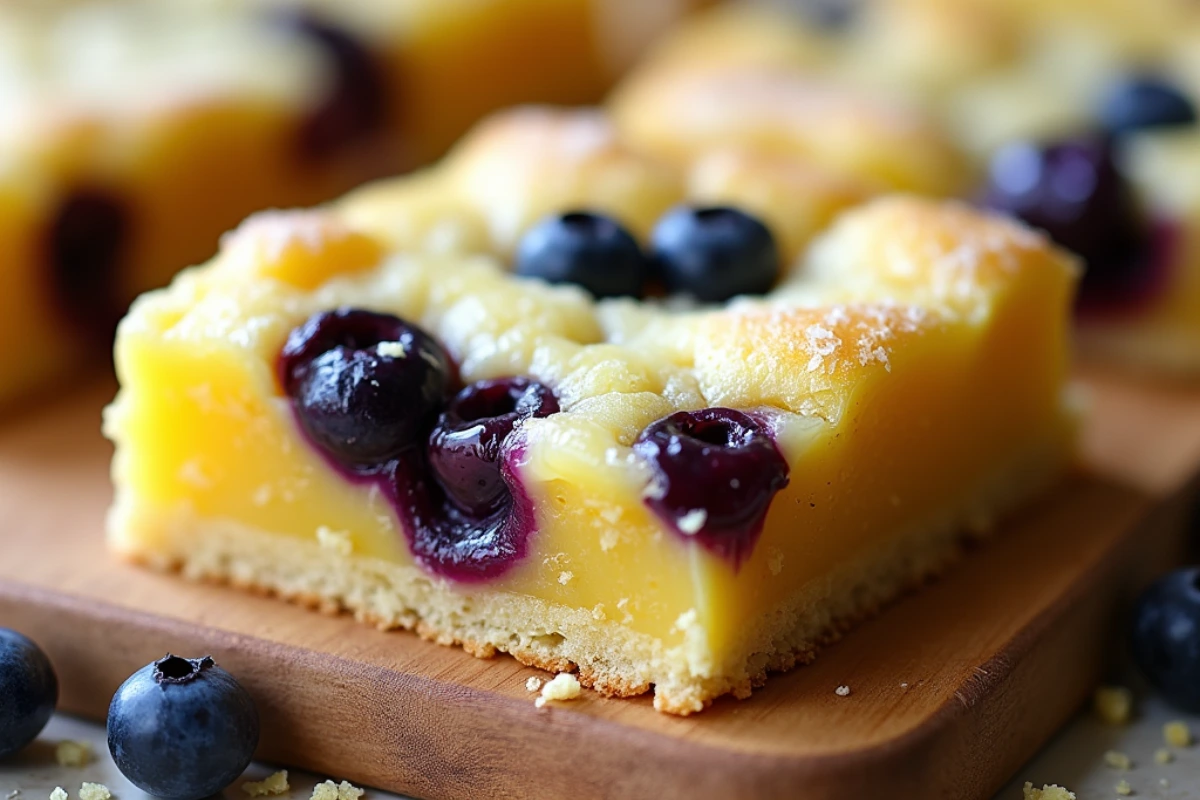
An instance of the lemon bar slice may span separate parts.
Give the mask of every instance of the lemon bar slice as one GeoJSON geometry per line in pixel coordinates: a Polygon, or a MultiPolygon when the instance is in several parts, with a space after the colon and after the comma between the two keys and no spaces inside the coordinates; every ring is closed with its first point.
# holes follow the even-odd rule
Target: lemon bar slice
{"type": "MultiPolygon", "coordinates": [[[[692,169],[631,150],[601,113],[523,110],[496,119],[434,171],[370,188],[326,209],[259,214],[227,237],[217,258],[138,300],[119,329],[116,356],[121,389],[104,422],[116,449],[109,543],[117,554],[161,569],[263,589],[489,656],[500,651],[542,668],[576,672],[582,684],[612,696],[651,692],[658,710],[689,715],[726,693],[745,698],[770,673],[807,661],[840,631],[956,557],[961,541],[1051,485],[1070,457],[1073,425],[1064,390],[1076,263],[1036,232],[956,204],[898,196],[853,203],[837,181],[797,180],[790,191],[755,197],[844,210],[785,254],[771,290],[710,304],[669,297],[594,297],[579,286],[511,273],[525,237],[543,214],[590,207],[618,215],[640,242],[672,206],[698,202],[684,177],[692,169]]],[[[738,187],[783,180],[771,170],[747,170],[738,187]]],[[[728,222],[731,211],[699,216],[728,222]]]]}

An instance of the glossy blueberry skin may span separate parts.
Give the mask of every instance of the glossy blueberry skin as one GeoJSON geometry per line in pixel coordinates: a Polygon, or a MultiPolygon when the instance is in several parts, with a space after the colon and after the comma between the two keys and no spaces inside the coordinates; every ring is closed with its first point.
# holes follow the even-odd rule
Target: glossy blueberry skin
{"type": "Polygon", "coordinates": [[[1131,635],[1131,650],[1135,661],[1145,676],[1175,706],[1185,711],[1200,712],[1200,567],[1190,567],[1171,572],[1154,583],[1138,598],[1134,608],[1131,635]]]}
{"type": "Polygon", "coordinates": [[[1150,73],[1128,77],[1113,84],[1102,97],[1099,109],[1099,118],[1104,129],[1113,136],[1122,136],[1145,130],[1191,126],[1197,123],[1197,113],[1195,105],[1185,93],[1165,78],[1150,73]]]}
{"type": "Polygon", "coordinates": [[[368,470],[383,464],[407,448],[423,442],[451,388],[453,371],[450,359],[438,343],[424,331],[394,316],[363,310],[346,308],[316,314],[290,334],[280,357],[281,380],[295,407],[298,420],[312,441],[336,462],[353,470],[368,470]]]}
{"type": "Polygon", "coordinates": [[[259,717],[252,698],[229,673],[214,665],[211,658],[183,659],[169,655],[138,670],[121,685],[110,704],[107,722],[108,746],[118,768],[136,787],[163,800],[200,800],[221,791],[240,776],[251,760],[259,738],[259,717]]]}
{"type": "Polygon", "coordinates": [[[657,272],[671,292],[688,294],[702,302],[722,302],[736,296],[764,294],[774,286],[780,274],[780,258],[773,235],[761,221],[737,209],[721,207],[694,208],[677,207],[663,216],[654,229],[651,239],[651,257],[657,272]]]}
{"type": "Polygon", "coordinates": [[[1082,291],[1107,291],[1137,282],[1147,259],[1152,230],[1138,209],[1131,189],[1114,162],[1110,146],[1098,139],[1082,139],[1043,144],[1017,142],[1000,149],[991,161],[984,206],[1012,215],[1047,232],[1057,243],[1081,256],[1087,268],[1082,291]]]}
{"type": "Polygon", "coordinates": [[[544,417],[559,411],[558,400],[549,388],[537,382],[520,377],[482,381],[468,386],[455,397],[441,416],[429,439],[429,462],[433,473],[452,502],[465,514],[484,517],[500,509],[509,499],[509,491],[501,475],[501,447],[520,421],[533,417],[544,417]]]}
{"type": "Polygon", "coordinates": [[[622,296],[640,297],[650,272],[647,261],[634,237],[616,221],[603,215],[581,211],[575,211],[546,217],[528,230],[519,241],[513,269],[517,275],[542,279],[550,283],[572,283],[580,286],[598,298],[622,296]]]}
{"type": "Polygon", "coordinates": [[[647,505],[680,536],[691,538],[714,553],[731,561],[736,568],[752,552],[774,495],[788,484],[789,466],[764,425],[755,418],[734,409],[716,407],[673,414],[648,426],[633,445],[634,451],[652,466],[656,484],[646,500],[647,505]],[[702,511],[702,523],[685,528],[683,521],[702,511]]]}
{"type": "Polygon", "coordinates": [[[33,741],[46,725],[55,709],[58,696],[58,684],[55,672],[45,653],[30,639],[12,630],[0,628],[0,759],[16,753],[33,741]]]}

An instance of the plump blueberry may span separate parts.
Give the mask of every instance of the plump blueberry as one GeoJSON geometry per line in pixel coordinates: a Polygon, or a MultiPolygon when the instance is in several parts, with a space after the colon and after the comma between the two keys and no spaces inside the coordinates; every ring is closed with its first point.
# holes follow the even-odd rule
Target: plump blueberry
{"type": "Polygon", "coordinates": [[[780,260],[777,247],[771,232],[761,221],[736,209],[721,207],[696,208],[679,207],[665,214],[652,232],[652,257],[656,268],[670,291],[688,294],[703,302],[721,302],[739,295],[764,294],[774,286],[780,271],[780,260]]]}
{"type": "Polygon", "coordinates": [[[56,706],[58,694],[58,682],[53,668],[44,652],[31,640],[12,630],[0,628],[0,758],[16,753],[35,739],[48,722],[56,706]]]}
{"type": "Polygon", "coordinates": [[[67,194],[59,203],[46,231],[44,252],[56,296],[66,318],[82,331],[105,338],[113,331],[123,311],[119,295],[119,271],[130,241],[132,215],[125,202],[112,192],[103,189],[83,187],[67,194]]]}
{"type": "Polygon", "coordinates": [[[694,539],[706,548],[738,565],[752,552],[774,495],[788,484],[788,465],[767,431],[755,418],[736,410],[720,407],[678,412],[656,422],[644,430],[632,448],[652,466],[655,483],[645,503],[678,534],[694,539]]]}
{"type": "Polygon", "coordinates": [[[551,283],[575,283],[599,298],[621,296],[640,296],[649,273],[647,262],[634,237],[614,220],[605,216],[588,212],[574,211],[545,218],[527,231],[518,244],[514,269],[517,275],[540,278],[551,283]]]}
{"type": "Polygon", "coordinates": [[[508,501],[509,493],[501,473],[500,457],[502,445],[518,423],[531,417],[543,417],[558,412],[559,405],[554,393],[541,383],[518,377],[481,381],[465,388],[451,402],[431,434],[429,444],[429,460],[434,474],[452,502],[464,513],[483,518],[499,509],[508,501]]]}
{"type": "Polygon", "coordinates": [[[1129,76],[1111,85],[1101,99],[1099,114],[1102,126],[1112,135],[1118,136],[1149,129],[1191,126],[1197,123],[1197,112],[1192,100],[1182,91],[1165,78],[1150,74],[1129,76]]]}
{"type": "Polygon", "coordinates": [[[311,13],[290,8],[277,14],[277,23],[313,43],[325,57],[329,70],[328,89],[302,122],[300,133],[301,152],[310,158],[321,159],[337,155],[386,127],[389,112],[386,75],[379,61],[359,39],[340,27],[311,13]]]}
{"type": "Polygon", "coordinates": [[[451,388],[452,364],[442,347],[423,330],[394,316],[363,310],[345,308],[316,314],[291,332],[281,355],[282,384],[293,401],[300,424],[317,445],[339,463],[352,469],[368,469],[386,462],[410,446],[423,442],[451,388]]]}
{"type": "Polygon", "coordinates": [[[1144,591],[1135,604],[1131,640],[1132,654],[1139,667],[1152,684],[1157,687],[1172,704],[1186,711],[1200,712],[1200,567],[1190,567],[1167,574],[1144,591]]]}
{"type": "Polygon", "coordinates": [[[249,693],[228,673],[215,665],[210,657],[187,659],[169,655],[135,672],[118,689],[110,705],[107,721],[108,745],[114,761],[125,777],[145,792],[165,800],[198,800],[217,793],[236,780],[250,763],[259,738],[259,716],[249,693]]]}
{"type": "Polygon", "coordinates": [[[1057,243],[1081,256],[1088,267],[1083,290],[1112,289],[1135,281],[1146,260],[1150,236],[1149,226],[1138,210],[1132,190],[1115,165],[1110,148],[1098,140],[1075,140],[1048,144],[1014,143],[999,150],[991,161],[984,205],[1014,216],[1035,227],[1044,229],[1057,243]]]}

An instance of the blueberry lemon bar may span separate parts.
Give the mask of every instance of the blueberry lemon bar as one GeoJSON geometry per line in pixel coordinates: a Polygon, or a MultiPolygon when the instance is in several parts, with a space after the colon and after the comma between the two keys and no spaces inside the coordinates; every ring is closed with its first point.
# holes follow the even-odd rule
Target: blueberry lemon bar
{"type": "Polygon", "coordinates": [[[116,449],[109,543],[117,554],[152,566],[271,592],[489,656],[501,650],[532,666],[577,673],[582,683],[610,696],[652,692],[658,710],[688,715],[725,693],[745,698],[768,674],[810,660],[818,647],[955,557],[962,540],[1048,487],[1069,459],[1072,425],[1063,394],[1076,263],[1037,232],[962,205],[912,197],[850,200],[837,179],[747,168],[729,190],[766,205],[714,204],[688,180],[692,164],[642,155],[601,112],[524,109],[491,120],[435,169],[372,187],[324,209],[259,214],[225,238],[217,258],[138,300],[120,327],[116,351],[121,390],[104,423],[116,449]],[[787,243],[765,219],[785,219],[789,209],[851,208],[787,243]]]}
{"type": "Polygon", "coordinates": [[[434,159],[482,113],[519,101],[579,102],[593,100],[647,40],[688,6],[687,2],[643,4],[589,0],[441,0],[382,4],[360,0],[256,0],[252,2],[121,0],[17,0],[0,4],[0,239],[6,243],[0,265],[0,359],[5,365],[0,404],[59,377],[108,342],[114,325],[137,292],[163,284],[181,266],[211,257],[218,235],[260,207],[317,203],[363,181],[434,159]]]}
{"type": "Polygon", "coordinates": [[[1087,267],[1078,299],[1079,340],[1087,356],[1168,372],[1200,375],[1200,57],[1200,15],[1195,4],[1165,0],[1011,2],[1007,0],[866,0],[862,2],[797,4],[789,13],[781,4],[740,4],[718,9],[684,26],[662,44],[616,96],[618,115],[639,131],[662,127],[664,101],[706,124],[753,131],[755,147],[777,147],[780,117],[797,114],[797,103],[758,102],[756,98],[778,96],[777,86],[819,81],[837,95],[885,97],[922,110],[969,156],[958,191],[963,198],[1013,215],[1042,230],[1082,258],[1087,267]],[[717,112],[726,94],[735,94],[740,114],[724,118],[717,112]]]}

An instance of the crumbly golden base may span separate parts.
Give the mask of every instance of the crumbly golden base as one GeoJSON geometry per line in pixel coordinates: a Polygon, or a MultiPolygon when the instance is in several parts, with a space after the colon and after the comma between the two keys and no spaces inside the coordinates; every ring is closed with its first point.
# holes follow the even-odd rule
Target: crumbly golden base
{"type": "Polygon", "coordinates": [[[698,712],[724,693],[745,698],[772,673],[812,661],[817,651],[908,588],[940,572],[960,553],[962,541],[987,534],[988,521],[1040,491],[1060,472],[1064,450],[1060,443],[1045,443],[1031,456],[1009,465],[970,499],[905,531],[899,531],[871,551],[858,556],[827,576],[800,588],[789,602],[747,625],[740,644],[717,656],[707,652],[700,629],[675,648],[612,620],[597,620],[589,609],[570,608],[523,595],[455,585],[412,566],[337,552],[327,547],[224,520],[203,519],[190,509],[156,510],[120,493],[109,522],[111,548],[118,554],[158,569],[177,569],[190,579],[219,581],[264,592],[329,612],[346,611],[383,629],[405,628],[442,645],[458,645],[479,658],[506,652],[527,665],[558,672],[574,671],[584,685],[610,696],[635,696],[653,689],[655,709],[681,715],[698,712]]]}

